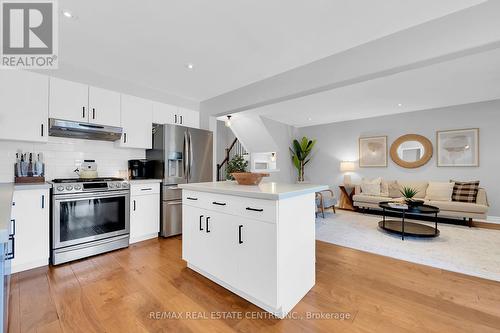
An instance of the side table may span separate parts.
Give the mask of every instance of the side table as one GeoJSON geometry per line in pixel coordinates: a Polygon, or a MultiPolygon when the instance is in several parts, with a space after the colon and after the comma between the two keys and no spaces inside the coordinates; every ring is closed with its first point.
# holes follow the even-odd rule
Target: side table
{"type": "Polygon", "coordinates": [[[338,208],[346,210],[350,210],[355,211],[356,209],[353,205],[353,196],[355,192],[355,186],[357,185],[352,184],[346,185],[348,184],[344,184],[339,186],[340,191],[340,195],[339,206],[338,208]]]}

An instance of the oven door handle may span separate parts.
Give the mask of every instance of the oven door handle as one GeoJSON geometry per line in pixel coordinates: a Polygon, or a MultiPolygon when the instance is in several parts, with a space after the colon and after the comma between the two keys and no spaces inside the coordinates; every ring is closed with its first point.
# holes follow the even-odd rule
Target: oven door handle
{"type": "Polygon", "coordinates": [[[83,200],[92,199],[97,199],[114,197],[129,196],[131,192],[127,191],[112,191],[108,192],[89,192],[69,194],[59,195],[54,195],[53,197],[55,201],[69,201],[81,199],[83,200]]]}

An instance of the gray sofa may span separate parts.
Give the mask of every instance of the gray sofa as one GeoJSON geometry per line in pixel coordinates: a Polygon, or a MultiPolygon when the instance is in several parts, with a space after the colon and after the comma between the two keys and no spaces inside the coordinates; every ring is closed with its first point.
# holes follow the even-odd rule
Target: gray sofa
{"type": "MultiPolygon", "coordinates": [[[[440,210],[439,216],[444,217],[469,219],[470,223],[474,219],[486,219],[489,206],[488,204],[486,192],[483,188],[480,187],[477,198],[476,203],[470,203],[451,201],[433,201],[425,200],[425,192],[428,186],[428,182],[424,181],[415,181],[411,182],[407,181],[397,181],[398,186],[401,188],[404,186],[420,189],[415,198],[424,200],[426,204],[438,207],[440,210]]],[[[380,209],[378,205],[380,202],[393,200],[401,197],[401,194],[396,191],[392,191],[392,196],[378,196],[366,195],[361,192],[361,186],[357,185],[355,189],[355,193],[353,197],[353,203],[355,207],[366,209],[380,209]]]]}

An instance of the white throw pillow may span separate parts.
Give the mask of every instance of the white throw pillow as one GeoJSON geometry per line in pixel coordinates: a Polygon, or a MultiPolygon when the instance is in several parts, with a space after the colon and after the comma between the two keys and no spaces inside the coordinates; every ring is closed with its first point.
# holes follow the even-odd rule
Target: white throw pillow
{"type": "Polygon", "coordinates": [[[452,201],[452,195],[455,182],[430,182],[426,192],[425,200],[438,201],[452,201]]]}
{"type": "Polygon", "coordinates": [[[363,178],[361,184],[361,191],[364,195],[379,196],[380,196],[381,190],[381,177],[370,180],[363,178]]]}
{"type": "Polygon", "coordinates": [[[396,181],[386,180],[382,179],[381,182],[381,189],[380,196],[385,197],[390,197],[391,189],[392,186],[397,186],[397,185],[396,181]]]}

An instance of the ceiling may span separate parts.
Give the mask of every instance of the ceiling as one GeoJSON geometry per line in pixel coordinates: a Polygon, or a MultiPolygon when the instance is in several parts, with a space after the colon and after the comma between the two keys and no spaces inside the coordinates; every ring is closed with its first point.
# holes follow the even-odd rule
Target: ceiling
{"type": "Polygon", "coordinates": [[[94,73],[119,81],[132,83],[198,102],[370,41],[477,4],[484,0],[386,0],[382,1],[364,0],[310,0],[306,1],[274,0],[263,1],[223,0],[189,0],[175,1],[159,0],[137,1],[59,0],[59,8],[71,10],[77,19],[67,19],[61,15],[59,41],[60,71],[68,78],[76,80],[81,73],[94,73]],[[184,66],[188,63],[194,63],[194,68],[190,71],[184,66]]]}
{"type": "Polygon", "coordinates": [[[394,114],[476,102],[489,100],[500,99],[500,48],[490,51],[464,57],[442,63],[429,66],[355,84],[279,103],[248,111],[257,113],[271,119],[297,127],[307,126],[394,114]]]}

